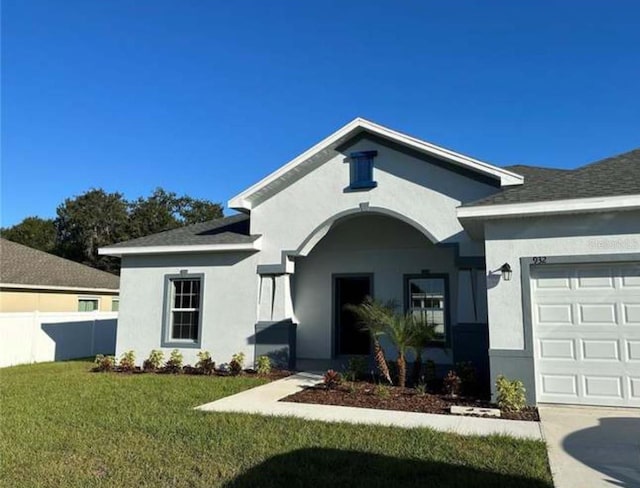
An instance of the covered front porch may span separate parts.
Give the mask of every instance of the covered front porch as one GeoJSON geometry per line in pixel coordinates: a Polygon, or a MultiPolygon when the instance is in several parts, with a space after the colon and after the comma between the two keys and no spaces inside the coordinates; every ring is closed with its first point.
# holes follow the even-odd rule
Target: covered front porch
{"type": "MultiPolygon", "coordinates": [[[[344,307],[348,304],[358,304],[367,296],[386,302],[394,302],[399,312],[419,315],[436,324],[437,337],[425,356],[434,361],[439,371],[444,374],[456,362],[472,361],[482,377],[488,377],[488,337],[486,321],[486,283],[483,258],[461,258],[458,244],[433,244],[423,227],[380,212],[361,212],[340,217],[324,229],[320,237],[310,236],[303,251],[291,257],[290,273],[261,274],[260,310],[263,318],[258,325],[266,339],[270,327],[288,327],[296,332],[293,336],[289,333],[291,363],[298,369],[315,371],[344,368],[352,356],[371,356],[371,342],[367,333],[362,331],[353,314],[344,307]]],[[[388,359],[394,359],[396,352],[392,344],[383,338],[382,343],[388,359]]],[[[258,334],[256,354],[265,353],[258,334]]]]}

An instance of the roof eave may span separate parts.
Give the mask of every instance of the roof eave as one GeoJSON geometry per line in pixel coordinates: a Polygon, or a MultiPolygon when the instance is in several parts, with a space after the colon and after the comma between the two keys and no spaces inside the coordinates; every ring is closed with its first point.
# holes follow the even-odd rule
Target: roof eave
{"type": "Polygon", "coordinates": [[[460,221],[481,220],[505,218],[530,217],[543,215],[566,214],[633,210],[640,209],[640,195],[626,195],[622,196],[611,196],[575,199],[554,200],[548,201],[474,206],[456,208],[457,216],[460,221]]]}
{"type": "Polygon", "coordinates": [[[98,254],[120,257],[128,255],[149,255],[172,254],[186,254],[210,252],[253,252],[260,251],[262,247],[262,237],[258,237],[255,241],[247,243],[217,244],[172,245],[162,246],[148,246],[116,247],[109,247],[99,248],[98,254]]]}

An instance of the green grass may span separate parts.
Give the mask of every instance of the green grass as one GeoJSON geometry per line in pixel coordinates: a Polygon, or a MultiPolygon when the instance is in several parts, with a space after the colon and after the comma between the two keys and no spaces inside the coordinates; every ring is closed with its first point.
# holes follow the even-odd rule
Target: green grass
{"type": "Polygon", "coordinates": [[[523,441],[502,437],[478,438],[439,433],[426,429],[403,430],[393,428],[324,423],[246,415],[205,413],[191,410],[195,406],[262,384],[263,380],[247,377],[234,378],[152,375],[89,374],[90,362],[76,361],[14,367],[0,370],[0,486],[48,486],[81,487],[104,486],[198,486],[253,487],[338,486],[505,487],[552,487],[545,448],[542,442],[523,441]]]}

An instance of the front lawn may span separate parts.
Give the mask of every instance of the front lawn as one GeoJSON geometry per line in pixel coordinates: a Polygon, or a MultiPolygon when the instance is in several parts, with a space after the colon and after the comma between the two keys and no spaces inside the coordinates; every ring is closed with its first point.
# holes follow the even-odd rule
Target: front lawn
{"type": "Polygon", "coordinates": [[[394,428],[324,423],[236,414],[217,414],[194,411],[192,407],[259,385],[266,380],[254,377],[217,377],[88,373],[93,363],[76,361],[0,369],[0,486],[78,486],[214,486],[237,487],[352,486],[507,487],[552,487],[544,443],[502,437],[478,438],[439,433],[426,429],[403,430],[394,428]]]}

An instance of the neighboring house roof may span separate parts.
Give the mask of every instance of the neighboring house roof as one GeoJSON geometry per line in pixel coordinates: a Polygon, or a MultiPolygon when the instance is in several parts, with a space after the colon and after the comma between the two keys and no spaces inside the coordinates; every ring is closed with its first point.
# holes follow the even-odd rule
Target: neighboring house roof
{"type": "Polygon", "coordinates": [[[120,256],[126,254],[145,254],[208,251],[243,251],[260,250],[261,235],[249,235],[249,215],[239,214],[231,216],[182,227],[119,243],[100,249],[100,254],[120,256]]]}
{"type": "Polygon", "coordinates": [[[388,128],[362,118],[356,118],[317,144],[240,194],[228,201],[228,207],[244,211],[250,210],[254,207],[293,183],[312,170],[335,156],[341,146],[360,135],[369,135],[383,141],[387,141],[446,162],[450,164],[487,177],[497,182],[498,186],[520,185],[523,181],[523,177],[507,169],[495,166],[388,128]]]}
{"type": "Polygon", "coordinates": [[[508,168],[526,177],[523,185],[506,189],[483,199],[463,205],[463,207],[473,207],[477,206],[564,200],[585,198],[633,195],[640,195],[640,148],[631,151],[583,166],[573,170],[561,170],[549,168],[539,168],[520,165],[508,168]]]}
{"type": "Polygon", "coordinates": [[[119,277],[110,273],[103,271],[4,239],[0,238],[0,282],[2,286],[11,285],[22,285],[26,287],[47,288],[66,288],[92,290],[104,290],[117,291],[119,287],[119,277]]]}

